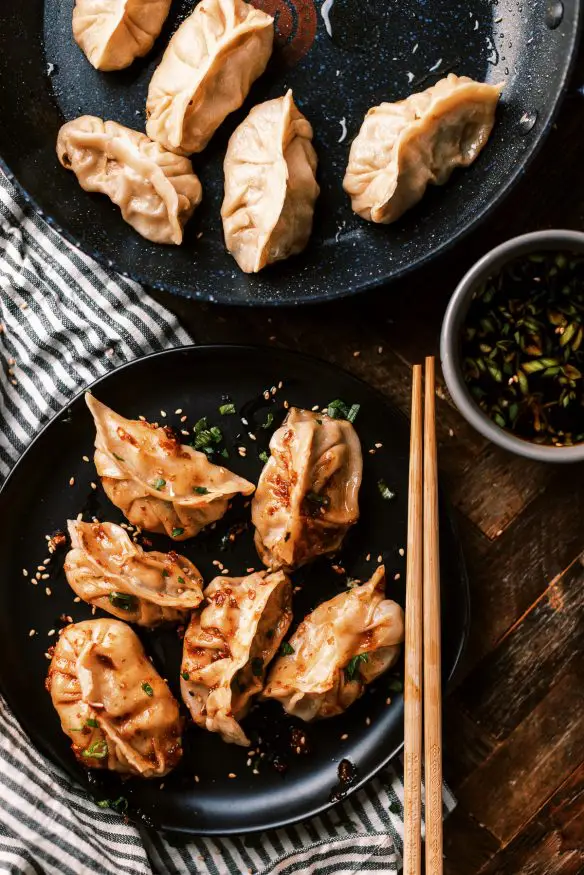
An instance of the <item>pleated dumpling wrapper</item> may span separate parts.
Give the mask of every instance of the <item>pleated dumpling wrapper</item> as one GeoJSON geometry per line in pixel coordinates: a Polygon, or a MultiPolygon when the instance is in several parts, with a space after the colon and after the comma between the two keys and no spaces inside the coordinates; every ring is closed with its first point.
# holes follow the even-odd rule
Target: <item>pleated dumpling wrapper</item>
{"type": "Polygon", "coordinates": [[[294,569],[339,548],[348,529],[359,519],[358,497],[362,476],[362,457],[360,441],[350,421],[332,418],[322,413],[291,408],[283,424],[273,435],[270,442],[271,455],[262,472],[252,504],[252,520],[255,527],[255,544],[262,562],[269,568],[294,569]]]}
{"type": "Polygon", "coordinates": [[[146,108],[148,136],[178,154],[189,155],[203,150],[217,129],[228,115],[242,105],[253,83],[264,71],[272,52],[274,33],[273,18],[244,0],[202,0],[182,23],[171,39],[161,61],[150,82],[146,108]]]}
{"type": "Polygon", "coordinates": [[[171,0],[77,0],[73,12],[73,34],[76,41],[92,65],[97,69],[103,71],[119,70],[127,67],[137,58],[146,55],[150,50],[159,34],[170,9],[171,0]]]}
{"type": "Polygon", "coordinates": [[[125,419],[87,392],[86,401],[93,416],[96,428],[95,453],[95,465],[108,498],[122,511],[130,522],[148,531],[166,534],[177,541],[195,536],[206,526],[223,517],[230,501],[236,494],[250,495],[254,490],[254,485],[223,467],[210,462],[205,454],[179,442],[173,431],[167,428],[157,428],[143,421],[125,419]]]}
{"type": "Polygon", "coordinates": [[[367,583],[341,593],[329,601],[323,603],[304,619],[286,646],[286,654],[278,657],[269,674],[263,697],[280,701],[287,712],[305,721],[335,716],[343,712],[363,694],[366,686],[390,668],[397,660],[404,637],[404,618],[402,608],[395,602],[385,598],[385,570],[381,565],[367,583]]]}
{"type": "Polygon", "coordinates": [[[177,701],[146,655],[138,638],[130,626],[116,619],[106,618],[86,621],[67,626],[60,635],[50,664],[46,685],[61,721],[62,729],[71,739],[73,752],[80,763],[88,768],[107,769],[124,774],[148,778],[163,777],[177,765],[182,755],[181,736],[182,722],[177,701]]]}
{"type": "Polygon", "coordinates": [[[224,741],[246,746],[250,743],[239,723],[248,711],[252,700],[262,689],[267,667],[279,648],[292,620],[291,593],[291,580],[282,572],[271,573],[257,572],[242,578],[216,577],[204,592],[207,604],[201,612],[194,612],[184,637],[183,661],[181,667],[181,693],[195,723],[210,731],[219,733],[224,741]]]}
{"type": "Polygon", "coordinates": [[[82,600],[123,620],[150,627],[165,623],[187,623],[190,612],[202,602],[202,578],[197,568],[186,558],[175,553],[147,552],[131,540],[126,530],[115,524],[106,522],[90,523],[79,521],[68,521],[68,527],[72,547],[65,558],[64,569],[69,585],[82,600]]]}
{"type": "Polygon", "coordinates": [[[87,191],[105,194],[120,208],[124,220],[146,239],[156,243],[181,245],[184,227],[202,198],[202,188],[189,159],[178,156],[166,150],[143,134],[113,122],[90,116],[82,116],[63,125],[59,132],[57,143],[57,155],[62,166],[74,172],[82,188],[87,191]]]}
{"type": "Polygon", "coordinates": [[[299,253],[306,247],[312,231],[315,203],[320,191],[316,178],[317,156],[312,144],[313,131],[309,122],[297,108],[290,89],[286,95],[255,106],[231,136],[224,163],[225,195],[221,211],[226,246],[244,272],[253,274],[268,265],[299,253]]]}
{"type": "Polygon", "coordinates": [[[494,125],[496,108],[503,86],[480,83],[468,78],[450,74],[435,85],[404,100],[393,103],[384,103],[369,110],[358,135],[351,146],[349,161],[343,185],[352,200],[353,210],[363,218],[378,223],[393,223],[423,197],[428,184],[443,185],[456,167],[467,167],[475,160],[487,142],[494,125]]]}

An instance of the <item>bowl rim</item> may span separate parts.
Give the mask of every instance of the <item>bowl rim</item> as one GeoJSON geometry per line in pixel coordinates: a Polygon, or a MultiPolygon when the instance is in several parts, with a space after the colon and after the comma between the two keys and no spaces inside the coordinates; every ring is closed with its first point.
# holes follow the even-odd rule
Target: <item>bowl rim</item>
{"type": "Polygon", "coordinates": [[[470,306],[477,284],[495,270],[514,258],[537,250],[552,250],[572,247],[584,253],[584,232],[565,229],[552,229],[531,232],[509,239],[490,250],[471,267],[458,284],[447,307],[442,325],[440,341],[441,364],[447,388],[459,412],[479,433],[500,447],[516,454],[533,460],[560,463],[584,461],[584,443],[569,447],[558,447],[542,445],[515,436],[498,426],[480,409],[467,387],[461,371],[458,340],[460,330],[470,306]]]}

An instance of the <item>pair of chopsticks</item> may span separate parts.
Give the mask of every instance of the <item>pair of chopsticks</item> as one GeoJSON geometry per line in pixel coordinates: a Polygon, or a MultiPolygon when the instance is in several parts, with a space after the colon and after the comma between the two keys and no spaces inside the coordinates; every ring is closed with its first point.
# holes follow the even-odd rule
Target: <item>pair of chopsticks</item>
{"type": "Polygon", "coordinates": [[[421,875],[421,808],[422,752],[424,747],[426,848],[426,875],[441,875],[443,869],[442,840],[442,769],[439,540],[436,430],[435,423],[435,362],[432,356],[425,360],[425,391],[423,399],[422,365],[413,366],[409,486],[405,635],[405,686],[404,695],[405,717],[404,776],[404,875],[421,875]]]}

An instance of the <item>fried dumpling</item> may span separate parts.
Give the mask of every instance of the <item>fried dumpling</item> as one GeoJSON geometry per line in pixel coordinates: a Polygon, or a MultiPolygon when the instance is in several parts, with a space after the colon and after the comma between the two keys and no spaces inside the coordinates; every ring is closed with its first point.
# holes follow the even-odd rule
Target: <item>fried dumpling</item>
{"type": "Polygon", "coordinates": [[[93,416],[96,428],[95,453],[95,465],[108,498],[120,509],[131,523],[148,531],[166,534],[178,541],[195,536],[206,526],[222,517],[227,510],[230,499],[237,494],[250,495],[254,490],[254,485],[221,466],[211,463],[205,454],[179,442],[173,431],[168,428],[157,428],[143,421],[125,419],[87,393],[86,402],[93,416]]]}
{"type": "Polygon", "coordinates": [[[127,624],[110,618],[85,621],[67,626],[62,632],[54,651],[46,682],[53,704],[59,715],[63,731],[70,737],[74,754],[81,764],[88,768],[106,769],[125,774],[151,778],[164,776],[176,766],[182,755],[181,736],[182,724],[177,703],[168,687],[147,657],[137,636],[127,624]]]}
{"type": "Polygon", "coordinates": [[[171,0],[77,0],[73,13],[73,34],[76,41],[90,62],[96,69],[104,71],[120,70],[127,67],[137,58],[146,55],[152,47],[169,12],[171,0]]]}
{"type": "Polygon", "coordinates": [[[248,747],[249,742],[239,722],[246,715],[253,697],[262,690],[267,667],[277,651],[292,619],[291,596],[291,582],[283,572],[272,573],[258,572],[242,578],[216,577],[203,593],[208,603],[201,612],[193,613],[190,624],[185,634],[181,678],[181,693],[195,723],[211,732],[219,732],[224,741],[248,747]]]}
{"type": "Polygon", "coordinates": [[[120,208],[125,221],[144,237],[152,242],[178,245],[182,243],[184,226],[202,199],[202,189],[198,177],[194,174],[190,160],[171,153],[142,134],[111,121],[105,121],[93,116],[82,116],[63,125],[59,132],[57,143],[57,155],[62,166],[74,172],[82,188],[87,191],[105,194],[120,208]]]}
{"type": "Polygon", "coordinates": [[[320,190],[316,180],[317,156],[312,144],[313,128],[296,106],[290,89],[285,96],[256,105],[231,136],[224,163],[225,194],[221,212],[226,246],[244,272],[249,273],[257,272],[266,266],[302,251],[308,243],[312,229],[315,203],[320,190]]]}
{"type": "Polygon", "coordinates": [[[263,697],[279,700],[287,712],[306,721],[335,716],[346,710],[364,691],[365,687],[396,662],[404,636],[404,620],[402,608],[396,603],[385,598],[385,571],[382,565],[367,583],[341,593],[332,599],[320,605],[305,618],[289,641],[288,654],[279,656],[270,671],[263,697]]]}
{"type": "Polygon", "coordinates": [[[271,455],[262,472],[252,504],[252,520],[255,527],[255,544],[262,562],[269,568],[296,568],[309,562],[321,555],[333,552],[339,548],[347,531],[359,518],[358,495],[362,477],[362,456],[360,442],[354,427],[349,421],[332,418],[321,413],[291,408],[283,424],[273,435],[270,442],[271,455]]]}
{"type": "Polygon", "coordinates": [[[480,83],[468,78],[450,74],[435,85],[402,101],[381,104],[368,112],[359,133],[351,146],[349,161],[343,185],[346,192],[351,196],[353,210],[363,218],[378,223],[392,223],[421,199],[428,184],[441,185],[447,181],[455,167],[467,167],[475,160],[486,143],[494,125],[496,109],[502,86],[480,83]]]}
{"type": "Polygon", "coordinates": [[[196,567],[187,559],[174,553],[146,552],[137,544],[133,542],[123,528],[112,523],[88,523],[80,521],[69,521],[68,526],[72,547],[65,558],[64,569],[69,585],[82,600],[98,607],[123,620],[150,627],[166,622],[187,622],[191,611],[202,602],[202,578],[196,567]]]}
{"type": "Polygon", "coordinates": [[[264,72],[272,51],[274,34],[273,18],[244,0],[202,0],[182,23],[170,41],[162,59],[150,82],[146,107],[148,135],[176,153],[186,155],[202,151],[214,133],[228,115],[241,106],[255,80],[264,72]]]}

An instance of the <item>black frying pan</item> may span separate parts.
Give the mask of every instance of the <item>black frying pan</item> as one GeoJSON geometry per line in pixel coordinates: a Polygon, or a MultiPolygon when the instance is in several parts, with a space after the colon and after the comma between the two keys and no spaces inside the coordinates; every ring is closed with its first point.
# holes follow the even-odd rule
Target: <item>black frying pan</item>
{"type": "Polygon", "coordinates": [[[190,224],[183,247],[161,247],[140,238],[105,197],[83,193],[73,175],[60,168],[53,149],[62,121],[89,112],[143,130],[145,99],[149,80],[172,31],[193,5],[193,0],[175,0],[169,19],[150,56],[120,73],[95,72],[74,42],[71,30],[72,0],[2,0],[0,7],[0,154],[5,171],[14,176],[38,207],[71,240],[101,260],[147,284],[191,297],[236,304],[293,304],[344,296],[393,279],[437,254],[485,216],[516,179],[546,133],[564,87],[577,42],[580,0],[400,0],[257,0],[257,5],[276,14],[280,44],[265,75],[254,87],[244,107],[228,119],[195,163],[203,182],[205,201],[190,224]],[[506,84],[497,124],[489,145],[471,170],[456,173],[446,188],[429,192],[422,203],[395,226],[375,227],[354,216],[341,186],[350,145],[368,108],[384,100],[399,99],[434,82],[448,71],[506,84]],[[244,276],[224,249],[219,211],[223,193],[222,160],[229,135],[254,103],[281,94],[292,86],[297,102],[315,127],[322,190],[313,238],[305,254],[253,277],[244,276]]]}

